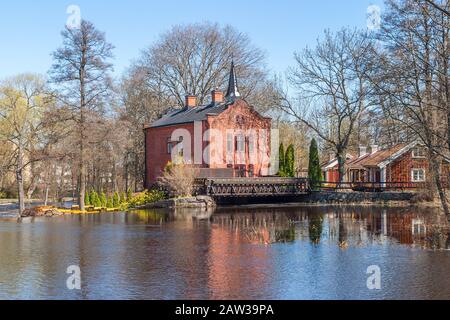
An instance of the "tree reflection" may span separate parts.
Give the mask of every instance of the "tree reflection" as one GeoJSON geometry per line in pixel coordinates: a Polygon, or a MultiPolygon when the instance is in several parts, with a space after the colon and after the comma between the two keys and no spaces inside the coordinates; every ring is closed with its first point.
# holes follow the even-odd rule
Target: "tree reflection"
{"type": "Polygon", "coordinates": [[[320,244],[322,234],[323,230],[323,218],[321,215],[315,214],[314,213],[309,215],[309,235],[310,241],[314,244],[320,244]]]}
{"type": "Polygon", "coordinates": [[[288,229],[280,230],[275,230],[275,237],[274,241],[277,243],[285,243],[294,242],[296,239],[296,235],[295,226],[291,225],[290,225],[288,229]]]}
{"type": "Polygon", "coordinates": [[[127,218],[151,226],[161,226],[165,224],[180,223],[185,227],[207,226],[207,228],[218,228],[229,233],[242,243],[259,244],[290,243],[300,240],[307,240],[315,245],[319,245],[325,240],[329,243],[333,243],[344,249],[350,246],[362,246],[386,243],[392,240],[401,244],[433,249],[446,249],[450,248],[449,230],[446,223],[441,223],[438,212],[428,210],[423,212],[416,208],[338,207],[298,207],[296,208],[220,208],[213,212],[190,210],[177,210],[173,211],[151,210],[133,211],[133,217],[127,218]]]}

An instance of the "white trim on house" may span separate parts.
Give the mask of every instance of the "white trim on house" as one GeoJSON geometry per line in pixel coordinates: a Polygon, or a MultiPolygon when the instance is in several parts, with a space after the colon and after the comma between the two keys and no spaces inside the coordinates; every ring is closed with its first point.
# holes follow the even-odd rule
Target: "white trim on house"
{"type": "Polygon", "coordinates": [[[379,164],[378,165],[379,168],[382,169],[386,168],[388,165],[399,158],[414,147],[420,143],[417,141],[411,143],[405,147],[401,149],[395,153],[387,159],[379,164]]]}
{"type": "MultiPolygon", "coordinates": [[[[326,166],[322,167],[322,170],[328,170],[334,168],[337,164],[338,166],[338,162],[337,158],[330,160],[326,166]]],[[[346,156],[346,160],[353,160],[354,157],[352,155],[348,154],[346,156]]]]}
{"type": "Polygon", "coordinates": [[[381,178],[380,181],[381,183],[385,183],[387,182],[387,178],[386,167],[382,168],[381,169],[381,176],[380,174],[381,178]]]}
{"type": "Polygon", "coordinates": [[[338,166],[338,160],[335,160],[331,162],[331,163],[324,167],[325,170],[328,170],[334,168],[337,164],[338,166]]]}

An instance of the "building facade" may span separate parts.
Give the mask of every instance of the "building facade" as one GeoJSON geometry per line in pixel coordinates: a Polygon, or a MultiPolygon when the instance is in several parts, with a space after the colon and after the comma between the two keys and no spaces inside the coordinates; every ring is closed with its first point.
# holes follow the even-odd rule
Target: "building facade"
{"type": "MultiPolygon", "coordinates": [[[[348,156],[346,164],[346,175],[344,180],[347,182],[362,182],[385,183],[425,183],[430,176],[429,171],[429,162],[425,148],[417,142],[407,144],[398,144],[389,148],[383,149],[379,149],[377,145],[370,146],[370,152],[367,152],[367,147],[360,147],[358,156],[348,156]]],[[[337,160],[331,160],[322,167],[326,181],[331,183],[338,182],[339,178],[337,160]]],[[[443,162],[441,169],[441,179],[445,184],[448,180],[449,174],[449,163],[443,162]]]]}
{"type": "Polygon", "coordinates": [[[144,128],[145,135],[146,167],[146,175],[145,187],[149,188],[155,184],[169,162],[181,161],[198,169],[198,178],[219,177],[258,177],[268,175],[270,171],[271,133],[271,119],[260,114],[241,97],[238,90],[236,74],[232,64],[230,75],[229,85],[226,94],[218,90],[211,91],[211,103],[205,106],[198,106],[196,102],[196,96],[187,95],[184,108],[171,111],[151,125],[144,128]]]}

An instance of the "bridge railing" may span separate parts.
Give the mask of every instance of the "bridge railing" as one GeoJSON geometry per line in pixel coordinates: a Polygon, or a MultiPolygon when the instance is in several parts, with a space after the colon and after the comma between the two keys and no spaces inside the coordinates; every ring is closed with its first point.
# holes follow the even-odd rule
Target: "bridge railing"
{"type": "Polygon", "coordinates": [[[283,178],[271,177],[269,178],[225,178],[203,179],[197,179],[196,184],[196,192],[199,194],[204,194],[214,196],[272,196],[295,195],[309,192],[309,180],[302,178],[283,178]]]}
{"type": "Polygon", "coordinates": [[[307,178],[288,178],[268,177],[266,178],[212,178],[196,179],[194,191],[196,195],[229,196],[247,196],[292,195],[308,193],[311,191],[346,191],[363,192],[408,191],[427,189],[427,183],[423,182],[407,182],[403,181],[389,182],[344,182],[318,181],[311,181],[307,178]]]}

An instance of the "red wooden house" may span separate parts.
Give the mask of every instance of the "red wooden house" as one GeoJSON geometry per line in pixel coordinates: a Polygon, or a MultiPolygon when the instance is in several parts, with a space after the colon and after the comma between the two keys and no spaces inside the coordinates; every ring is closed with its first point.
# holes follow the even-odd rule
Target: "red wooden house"
{"type": "Polygon", "coordinates": [[[144,128],[146,141],[145,147],[146,153],[146,176],[145,187],[148,188],[155,183],[168,163],[178,157],[182,158],[183,162],[195,166],[198,170],[199,177],[256,177],[268,175],[270,167],[271,119],[261,115],[241,97],[238,88],[234,65],[232,64],[228,89],[226,94],[217,90],[212,92],[210,104],[202,106],[197,105],[195,96],[186,96],[186,103],[184,108],[172,111],[167,114],[149,126],[144,128]]]}
{"type": "MultiPolygon", "coordinates": [[[[426,154],[426,150],[419,142],[414,142],[407,144],[400,144],[384,149],[380,149],[375,145],[371,146],[371,151],[369,154],[366,147],[360,147],[359,155],[355,157],[349,156],[346,163],[346,175],[343,181],[350,182],[398,183],[421,183],[426,182],[429,175],[429,162],[426,154]]],[[[324,174],[327,181],[332,182],[338,182],[339,176],[337,173],[337,161],[335,159],[323,167],[324,174]]],[[[441,169],[441,178],[445,183],[448,179],[449,173],[449,166],[447,162],[444,162],[441,169]]]]}

